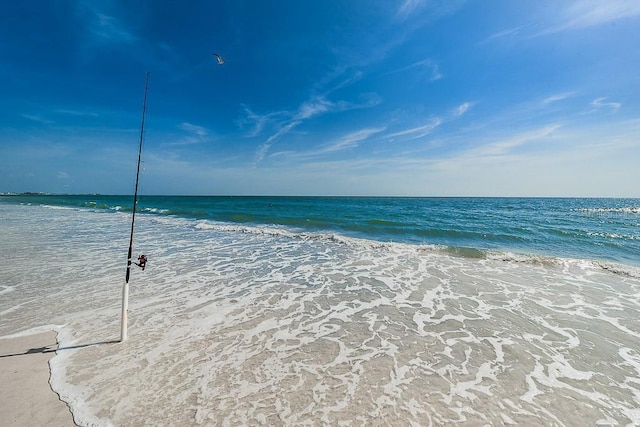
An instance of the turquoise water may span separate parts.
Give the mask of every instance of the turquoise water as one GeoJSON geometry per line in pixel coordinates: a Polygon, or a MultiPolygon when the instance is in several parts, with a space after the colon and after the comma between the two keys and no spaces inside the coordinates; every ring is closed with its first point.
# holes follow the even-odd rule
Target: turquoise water
{"type": "MultiPolygon", "coordinates": [[[[483,256],[486,250],[514,252],[524,254],[611,261],[631,265],[640,265],[640,199],[578,198],[384,198],[352,197],[220,197],[140,196],[138,204],[138,212],[146,215],[173,216],[218,222],[262,226],[279,226],[298,231],[337,234],[376,241],[445,246],[455,253],[468,256],[483,256]]],[[[66,195],[30,196],[8,196],[0,198],[3,203],[38,204],[92,209],[98,211],[131,212],[132,196],[66,195]]]]}

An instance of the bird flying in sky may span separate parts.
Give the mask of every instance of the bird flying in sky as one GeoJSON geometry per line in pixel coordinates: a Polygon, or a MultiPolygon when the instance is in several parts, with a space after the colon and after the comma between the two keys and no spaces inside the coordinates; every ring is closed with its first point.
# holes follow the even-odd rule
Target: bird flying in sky
{"type": "Polygon", "coordinates": [[[220,64],[220,65],[224,63],[224,59],[218,54],[216,53],[212,53],[212,55],[216,57],[218,64],[220,64]]]}

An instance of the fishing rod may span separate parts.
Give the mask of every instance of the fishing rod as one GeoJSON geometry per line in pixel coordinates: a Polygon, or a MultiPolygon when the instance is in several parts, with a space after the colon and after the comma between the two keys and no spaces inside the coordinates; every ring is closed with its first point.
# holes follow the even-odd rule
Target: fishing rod
{"type": "MultiPolygon", "coordinates": [[[[130,235],[130,239],[127,258],[127,265],[125,283],[123,287],[122,304],[121,329],[121,342],[127,339],[128,298],[129,288],[129,283],[132,260],[133,238],[139,181],[142,148],[143,142],[144,128],[147,106],[147,102],[149,83],[149,72],[147,72],[145,86],[140,133],[137,167],[134,196],[133,200],[132,217],[130,235]]],[[[136,264],[144,270],[147,259],[145,255],[140,255],[136,264]]]]}

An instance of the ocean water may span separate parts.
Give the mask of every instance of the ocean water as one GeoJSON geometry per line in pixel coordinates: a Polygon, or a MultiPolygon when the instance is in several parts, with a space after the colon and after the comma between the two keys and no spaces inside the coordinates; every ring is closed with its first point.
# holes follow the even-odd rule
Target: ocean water
{"type": "Polygon", "coordinates": [[[7,196],[0,199],[0,337],[56,329],[61,347],[51,362],[53,387],[70,406],[80,425],[432,425],[639,425],[640,417],[640,199],[463,199],[176,197],[141,197],[136,220],[135,253],[149,257],[146,271],[133,270],[129,303],[129,341],[118,343],[121,298],[129,236],[131,198],[114,196],[7,196]]]}

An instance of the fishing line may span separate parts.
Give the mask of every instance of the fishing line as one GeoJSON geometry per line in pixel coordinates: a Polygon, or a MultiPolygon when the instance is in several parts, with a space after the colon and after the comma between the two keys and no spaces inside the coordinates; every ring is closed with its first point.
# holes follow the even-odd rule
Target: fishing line
{"type": "MultiPolygon", "coordinates": [[[[147,72],[146,77],[140,134],[138,155],[135,186],[133,202],[131,227],[130,234],[130,239],[128,251],[126,275],[125,284],[123,285],[122,298],[121,334],[121,343],[127,339],[128,300],[130,271],[132,262],[131,258],[132,256],[133,241],[135,218],[137,207],[138,192],[140,175],[141,156],[143,143],[145,118],[147,106],[147,100],[149,84],[149,72],[147,72]]],[[[144,270],[147,260],[145,256],[141,255],[138,259],[137,265],[144,270]]]]}

